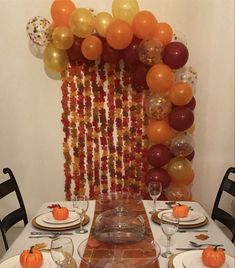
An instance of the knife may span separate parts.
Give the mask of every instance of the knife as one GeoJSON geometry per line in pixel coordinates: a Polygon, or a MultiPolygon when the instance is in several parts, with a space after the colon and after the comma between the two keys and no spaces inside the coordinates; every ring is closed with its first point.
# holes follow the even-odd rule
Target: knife
{"type": "Polygon", "coordinates": [[[75,233],[69,232],[34,232],[34,231],[29,234],[34,235],[52,235],[56,234],[63,235],[72,235],[75,233]]]}

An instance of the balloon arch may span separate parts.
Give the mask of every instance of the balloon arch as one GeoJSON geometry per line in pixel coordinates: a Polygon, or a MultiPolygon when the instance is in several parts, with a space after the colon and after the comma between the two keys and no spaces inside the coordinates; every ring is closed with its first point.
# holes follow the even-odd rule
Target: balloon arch
{"type": "Polygon", "coordinates": [[[70,200],[73,194],[88,192],[91,199],[95,198],[100,192],[115,191],[133,191],[147,197],[147,186],[150,181],[160,181],[164,190],[161,195],[161,199],[178,200],[190,200],[192,197],[190,188],[194,178],[194,173],[191,162],[194,156],[193,140],[195,99],[193,95],[197,79],[197,74],[192,67],[186,65],[189,55],[185,40],[178,36],[167,22],[159,22],[153,13],[147,10],[140,10],[137,0],[112,0],[112,13],[102,12],[96,14],[87,8],[79,8],[70,0],[54,0],[50,8],[52,21],[37,15],[28,21],[26,29],[31,43],[31,50],[35,56],[43,58],[44,65],[48,75],[52,78],[59,77],[62,81],[62,106],[63,110],[61,119],[64,133],[63,150],[65,160],[64,165],[66,199],[70,200]]]}

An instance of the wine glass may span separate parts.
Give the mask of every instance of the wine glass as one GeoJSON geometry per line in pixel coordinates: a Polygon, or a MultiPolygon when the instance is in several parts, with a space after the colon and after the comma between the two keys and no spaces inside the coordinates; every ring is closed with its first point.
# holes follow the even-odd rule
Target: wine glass
{"type": "Polygon", "coordinates": [[[80,221],[80,228],[75,231],[76,233],[83,234],[87,232],[88,232],[83,226],[82,222],[84,217],[85,212],[88,210],[89,205],[89,201],[87,196],[83,195],[81,196],[75,196],[73,202],[73,207],[75,212],[79,215],[80,221]]]}
{"type": "Polygon", "coordinates": [[[162,190],[162,184],[160,182],[156,181],[152,182],[149,182],[148,187],[149,194],[153,200],[153,211],[149,213],[155,213],[156,211],[156,202],[158,198],[161,194],[162,190]]]}
{"type": "Polygon", "coordinates": [[[171,249],[170,251],[171,239],[172,235],[176,233],[178,229],[179,225],[179,218],[176,218],[172,216],[172,212],[166,212],[161,215],[161,228],[164,234],[166,235],[167,239],[167,244],[166,251],[161,254],[161,256],[167,258],[171,256],[172,254],[171,249]]]}
{"type": "Polygon", "coordinates": [[[53,260],[59,268],[66,268],[71,262],[74,250],[74,246],[71,238],[65,237],[59,237],[61,238],[56,238],[51,241],[50,253],[53,260]]]}

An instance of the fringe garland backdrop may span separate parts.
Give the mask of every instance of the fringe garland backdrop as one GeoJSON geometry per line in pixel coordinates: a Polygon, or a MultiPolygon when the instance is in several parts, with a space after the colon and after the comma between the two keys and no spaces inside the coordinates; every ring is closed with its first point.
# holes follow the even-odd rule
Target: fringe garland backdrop
{"type": "Polygon", "coordinates": [[[64,164],[64,170],[66,179],[65,184],[66,199],[70,201],[73,195],[87,193],[90,199],[94,199],[100,193],[119,191],[131,191],[145,195],[145,174],[148,168],[146,156],[146,150],[148,147],[148,139],[145,133],[145,129],[148,121],[144,110],[144,102],[146,91],[138,92],[133,90],[130,85],[130,75],[122,68],[121,64],[114,68],[110,65],[98,62],[89,65],[69,66],[63,76],[62,93],[62,119],[64,135],[63,149],[65,161],[64,164]]]}

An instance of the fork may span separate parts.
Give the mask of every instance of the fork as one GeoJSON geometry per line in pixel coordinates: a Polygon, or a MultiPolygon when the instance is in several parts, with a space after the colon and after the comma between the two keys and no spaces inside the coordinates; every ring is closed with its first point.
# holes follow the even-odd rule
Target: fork
{"type": "Polygon", "coordinates": [[[190,245],[191,245],[195,247],[208,246],[216,246],[221,247],[224,245],[222,244],[217,244],[205,243],[199,244],[195,242],[191,241],[189,241],[190,245]]]}
{"type": "Polygon", "coordinates": [[[32,235],[27,237],[30,238],[40,238],[47,237],[53,239],[58,237],[61,235],[58,233],[54,233],[56,234],[48,235],[32,235]]]}

